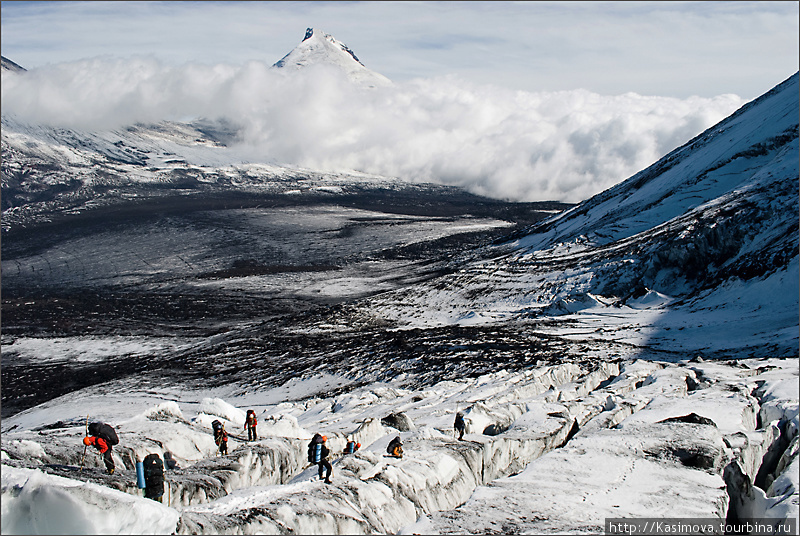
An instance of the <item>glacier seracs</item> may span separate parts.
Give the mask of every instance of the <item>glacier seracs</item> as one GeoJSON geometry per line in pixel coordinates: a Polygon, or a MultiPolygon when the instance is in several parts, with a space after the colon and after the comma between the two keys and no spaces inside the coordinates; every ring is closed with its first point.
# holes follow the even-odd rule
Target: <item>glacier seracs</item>
{"type": "Polygon", "coordinates": [[[604,517],[684,517],[725,519],[731,500],[740,501],[739,510],[778,521],[797,516],[796,446],[785,449],[767,490],[729,498],[724,476],[734,464],[753,481],[772,447],[782,440],[797,445],[797,360],[762,359],[733,362],[701,361],[678,364],[636,361],[554,365],[520,372],[500,371],[471,380],[447,381],[419,390],[373,385],[334,398],[300,398],[267,405],[254,404],[254,395],[223,396],[218,393],[133,393],[129,400],[110,394],[88,402],[78,393],[3,420],[2,485],[4,532],[60,533],[56,514],[69,506],[82,514],[80,526],[63,525],[66,533],[305,533],[480,533],[488,529],[536,532],[602,531],[604,517]],[[83,421],[53,423],[52,409],[73,404],[116,426],[122,441],[115,452],[121,471],[111,478],[100,470],[101,462],[90,455],[85,469],[78,472],[83,421]],[[179,467],[168,472],[164,506],[140,497],[132,464],[149,452],[171,452],[179,467]],[[305,447],[312,432],[326,432],[335,455],[333,485],[323,484],[305,460],[305,447]],[[230,455],[216,456],[209,421],[223,413],[232,432],[230,455]],[[259,442],[242,441],[238,408],[254,407],[261,419],[259,442]],[[402,432],[381,424],[379,416],[402,412],[414,423],[414,431],[402,432]],[[458,409],[464,412],[469,427],[464,442],[453,437],[452,419],[458,409]],[[404,439],[405,457],[400,460],[385,456],[386,443],[397,434],[404,439]],[[354,455],[341,455],[346,439],[358,438],[363,448],[354,455]],[[171,394],[176,400],[155,403],[171,394]]]}

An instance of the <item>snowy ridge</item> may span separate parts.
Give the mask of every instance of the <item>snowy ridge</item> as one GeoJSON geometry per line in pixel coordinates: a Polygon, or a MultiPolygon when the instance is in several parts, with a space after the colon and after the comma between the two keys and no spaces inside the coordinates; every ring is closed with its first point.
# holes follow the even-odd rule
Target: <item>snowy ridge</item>
{"type": "Polygon", "coordinates": [[[798,73],[748,104],[730,116],[676,149],[645,170],[544,223],[527,237],[518,241],[519,248],[544,249],[558,243],[565,243],[585,234],[591,244],[601,245],[632,236],[680,216],[709,202],[744,188],[751,188],[765,180],[778,181],[792,179],[791,168],[779,169],[777,176],[761,177],[760,173],[765,166],[780,166],[783,161],[791,161],[792,154],[782,154],[782,148],[790,151],[797,146],[798,130],[798,73]]]}
{"type": "Polygon", "coordinates": [[[14,72],[18,73],[27,71],[25,69],[14,62],[4,57],[0,56],[0,70],[4,71],[14,72]]]}
{"type": "Polygon", "coordinates": [[[312,66],[332,66],[344,72],[351,81],[363,87],[379,87],[391,85],[391,81],[384,76],[365,67],[357,57],[353,51],[330,35],[312,28],[308,28],[303,40],[299,45],[280,60],[274,64],[274,68],[287,69],[303,69],[312,66]]]}
{"type": "Polygon", "coordinates": [[[222,123],[196,122],[192,123],[164,122],[154,125],[137,125],[117,130],[92,132],[23,124],[4,114],[2,121],[2,150],[4,155],[2,172],[3,208],[2,227],[4,231],[14,228],[51,220],[61,213],[73,213],[98,207],[125,203],[134,197],[144,198],[179,194],[189,196],[206,192],[249,192],[265,194],[340,194],[352,189],[364,188],[411,191],[429,189],[431,185],[416,185],[394,178],[350,172],[326,173],[268,162],[251,163],[247,155],[226,144],[235,133],[235,127],[222,123]]]}
{"type": "MultiPolygon", "coordinates": [[[[186,192],[196,187],[273,193],[290,192],[309,192],[308,183],[296,184],[308,178],[319,182],[310,189],[319,193],[318,187],[340,192],[349,185],[369,183],[379,188],[415,188],[398,179],[355,172],[325,173],[293,166],[285,166],[268,159],[251,165],[252,149],[237,146],[240,126],[223,119],[198,119],[191,122],[163,121],[157,124],[135,124],[122,129],[91,131],[26,124],[4,110],[2,118],[2,150],[3,230],[52,219],[55,214],[64,211],[72,213],[103,205],[125,202],[127,198],[152,194],[152,188],[173,189],[177,186],[186,192]]],[[[373,88],[392,84],[389,79],[364,67],[351,50],[328,34],[309,28],[303,41],[273,67],[279,69],[334,68],[356,85],[373,88]]],[[[16,75],[27,71],[3,56],[2,72],[16,75]]]]}

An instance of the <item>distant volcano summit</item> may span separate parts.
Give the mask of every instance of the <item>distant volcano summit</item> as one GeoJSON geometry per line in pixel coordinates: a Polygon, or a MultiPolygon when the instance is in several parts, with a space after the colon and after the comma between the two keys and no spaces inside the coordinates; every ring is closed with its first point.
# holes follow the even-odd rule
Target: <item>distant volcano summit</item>
{"type": "Polygon", "coordinates": [[[273,66],[277,68],[289,68],[300,69],[315,65],[331,65],[344,71],[350,80],[361,86],[368,87],[378,87],[390,85],[391,81],[384,76],[365,67],[352,50],[332,36],[313,28],[308,28],[302,42],[273,66]]]}

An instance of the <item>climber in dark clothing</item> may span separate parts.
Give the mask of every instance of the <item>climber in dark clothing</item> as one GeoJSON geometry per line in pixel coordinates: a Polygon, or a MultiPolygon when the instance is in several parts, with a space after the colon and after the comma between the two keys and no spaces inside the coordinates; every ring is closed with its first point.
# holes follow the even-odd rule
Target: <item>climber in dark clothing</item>
{"type": "Polygon", "coordinates": [[[144,497],[161,503],[164,493],[164,468],[162,460],[157,453],[151,453],[146,456],[143,461],[143,465],[145,484],[145,488],[144,497]]]}
{"type": "Polygon", "coordinates": [[[403,451],[402,442],[400,436],[396,436],[389,444],[387,448],[387,454],[394,457],[399,458],[403,458],[403,451]]]}
{"type": "Polygon", "coordinates": [[[352,440],[347,442],[344,452],[344,454],[353,454],[360,449],[361,445],[362,444],[353,440],[352,440]]]}
{"type": "Polygon", "coordinates": [[[315,434],[310,443],[308,449],[308,460],[309,462],[318,464],[318,470],[319,478],[323,479],[323,470],[327,471],[324,479],[325,483],[329,484],[331,483],[332,467],[328,459],[330,452],[326,445],[327,437],[319,434],[315,434]]]}
{"type": "Polygon", "coordinates": [[[465,422],[463,417],[463,413],[459,412],[456,415],[454,425],[455,430],[459,435],[458,439],[462,441],[465,431],[466,427],[465,422]]]}
{"type": "Polygon", "coordinates": [[[180,468],[177,463],[170,451],[164,451],[164,463],[165,469],[173,470],[180,468]]]}

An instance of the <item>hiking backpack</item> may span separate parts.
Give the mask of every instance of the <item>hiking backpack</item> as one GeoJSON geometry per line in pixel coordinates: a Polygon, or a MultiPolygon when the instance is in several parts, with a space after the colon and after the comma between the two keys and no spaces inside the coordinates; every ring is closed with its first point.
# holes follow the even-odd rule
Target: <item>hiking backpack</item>
{"type": "Polygon", "coordinates": [[[213,432],[217,432],[221,431],[222,427],[222,423],[218,420],[214,420],[211,424],[212,424],[212,429],[215,431],[213,432]]]}
{"type": "Polygon", "coordinates": [[[119,439],[113,427],[105,423],[94,422],[89,425],[88,429],[90,434],[102,438],[109,446],[113,446],[119,444],[119,439]]]}
{"type": "Polygon", "coordinates": [[[159,486],[163,486],[164,478],[163,479],[164,473],[163,463],[160,457],[155,453],[151,453],[146,456],[143,461],[144,474],[146,486],[148,488],[158,488],[159,486]]]}
{"type": "Polygon", "coordinates": [[[166,467],[166,469],[174,469],[178,468],[178,464],[171,453],[167,450],[164,454],[164,464],[166,467]]]}
{"type": "Polygon", "coordinates": [[[463,418],[463,415],[459,413],[456,417],[455,420],[454,426],[457,430],[464,429],[465,429],[465,422],[463,418]]]}
{"type": "Polygon", "coordinates": [[[313,437],[309,444],[308,449],[308,461],[311,463],[319,463],[321,459],[321,453],[323,440],[323,436],[317,432],[313,437]]]}

